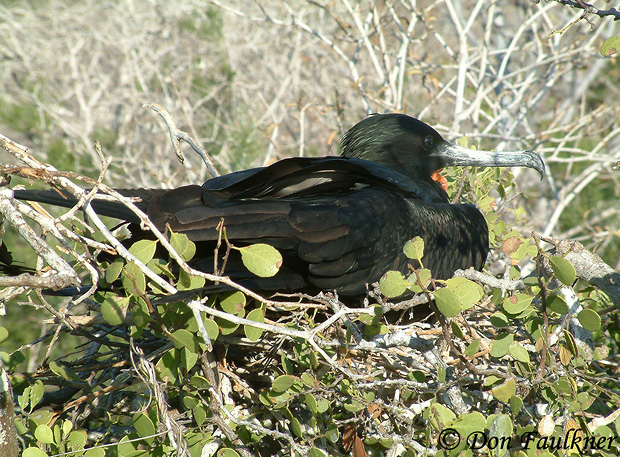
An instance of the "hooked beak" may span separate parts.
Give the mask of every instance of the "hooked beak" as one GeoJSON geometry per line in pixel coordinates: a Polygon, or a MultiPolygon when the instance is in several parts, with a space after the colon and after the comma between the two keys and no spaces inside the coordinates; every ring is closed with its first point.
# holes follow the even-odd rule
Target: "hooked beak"
{"type": "Polygon", "coordinates": [[[545,166],[543,161],[537,153],[528,150],[518,151],[508,151],[496,152],[470,149],[445,141],[437,147],[434,154],[442,160],[445,165],[450,166],[468,166],[491,167],[527,167],[535,169],[541,175],[541,181],[544,176],[545,166]]]}

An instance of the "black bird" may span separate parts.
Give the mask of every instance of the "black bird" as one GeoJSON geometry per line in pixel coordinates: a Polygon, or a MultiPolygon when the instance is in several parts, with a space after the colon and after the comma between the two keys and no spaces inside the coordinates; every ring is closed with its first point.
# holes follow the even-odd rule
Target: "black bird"
{"type": "MultiPolygon", "coordinates": [[[[433,177],[438,170],[450,165],[501,166],[523,166],[533,168],[543,175],[544,164],[538,155],[530,151],[508,152],[490,152],[467,149],[445,141],[432,127],[404,114],[378,114],[361,121],[343,135],[340,145],[341,157],[283,159],[266,168],[255,168],[210,179],[201,186],[191,185],[173,189],[120,189],[123,195],[141,198],[138,205],[159,229],[184,233],[197,244],[197,253],[192,263],[195,268],[205,271],[213,271],[215,243],[219,237],[216,227],[223,217],[228,238],[236,247],[260,242],[272,245],[283,254],[282,269],[273,278],[258,278],[247,271],[238,259],[231,257],[224,273],[252,288],[265,291],[332,290],[347,296],[364,295],[368,284],[375,282],[388,270],[407,272],[407,260],[402,250],[406,241],[420,235],[425,241],[424,265],[430,268],[435,278],[446,279],[457,269],[482,268],[489,250],[487,224],[481,212],[471,204],[450,204],[445,189],[433,177]]],[[[91,204],[97,213],[127,221],[134,238],[148,236],[139,229],[139,218],[121,203],[93,200],[91,204]]],[[[53,191],[15,191],[16,198],[72,207],[77,201],[53,191]]]]}

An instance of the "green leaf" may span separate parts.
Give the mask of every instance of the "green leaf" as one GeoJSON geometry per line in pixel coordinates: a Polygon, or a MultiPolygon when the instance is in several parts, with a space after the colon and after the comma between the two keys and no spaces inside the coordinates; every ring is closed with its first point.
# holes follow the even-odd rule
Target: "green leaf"
{"type": "Polygon", "coordinates": [[[451,425],[453,427],[460,433],[464,436],[468,436],[470,433],[486,429],[486,420],[483,414],[479,412],[473,412],[464,414],[457,418],[451,425]]]}
{"type": "MultiPolygon", "coordinates": [[[[308,457],[325,457],[326,453],[322,450],[318,448],[314,447],[312,447],[308,453],[308,457]]],[[[327,439],[331,441],[332,443],[336,443],[338,439],[336,435],[336,440],[332,441],[331,436],[328,436],[328,431],[326,431],[325,435],[327,439]]]]}
{"type": "Polygon", "coordinates": [[[338,428],[335,424],[330,424],[325,431],[325,437],[332,443],[336,443],[338,442],[340,438],[340,434],[338,428]]]}
{"type": "Polygon", "coordinates": [[[0,327],[0,344],[4,342],[8,338],[9,334],[8,330],[4,327],[0,327]]]}
{"type": "Polygon", "coordinates": [[[281,375],[274,380],[272,384],[272,388],[275,392],[280,393],[287,391],[294,383],[296,378],[292,376],[288,375],[281,375]]]}
{"type": "Polygon", "coordinates": [[[417,270],[417,275],[415,272],[410,275],[407,280],[409,284],[409,289],[416,293],[422,293],[423,289],[418,284],[418,275],[419,277],[419,282],[426,288],[429,286],[432,274],[430,270],[425,268],[417,270]]]}
{"type": "MultiPolygon", "coordinates": [[[[263,332],[263,330],[259,328],[248,325],[244,325],[244,332],[247,338],[252,341],[256,341],[259,340],[263,332]]],[[[249,312],[246,318],[257,322],[264,322],[264,313],[262,309],[258,308],[249,312]]]]}
{"type": "Polygon", "coordinates": [[[461,277],[455,277],[447,280],[446,283],[447,287],[453,291],[460,299],[461,303],[461,310],[465,310],[468,309],[475,304],[482,298],[483,292],[482,287],[478,284],[468,279],[461,277]]]}
{"type": "Polygon", "coordinates": [[[587,330],[593,332],[597,331],[601,325],[601,319],[597,312],[590,309],[583,309],[577,316],[577,318],[583,327],[587,330]]]}
{"type": "Polygon", "coordinates": [[[49,363],[49,369],[57,375],[67,380],[74,380],[81,381],[82,379],[72,370],[68,367],[64,365],[58,363],[54,361],[49,363]]]}
{"type": "Polygon", "coordinates": [[[458,315],[461,310],[461,301],[458,295],[452,290],[448,288],[442,288],[432,292],[435,299],[438,310],[446,317],[454,317],[458,315]]]}
{"type": "Polygon", "coordinates": [[[451,324],[451,328],[454,335],[458,338],[462,340],[465,340],[465,336],[462,330],[456,321],[452,321],[451,324]]]}
{"type": "Polygon", "coordinates": [[[278,271],[282,264],[282,257],[278,250],[267,244],[260,243],[240,248],[238,249],[241,253],[243,263],[249,271],[260,277],[273,277],[278,271]]]}
{"type": "Polygon", "coordinates": [[[175,348],[179,349],[183,348],[187,348],[197,353],[196,341],[193,334],[185,329],[179,329],[171,334],[175,347],[175,348]]]}
{"type": "Polygon", "coordinates": [[[29,417],[29,420],[33,421],[37,425],[45,424],[49,424],[52,419],[54,415],[51,408],[41,408],[32,413],[29,417]]]}
{"type": "Polygon", "coordinates": [[[563,257],[557,256],[553,256],[549,258],[554,273],[559,281],[568,286],[572,286],[576,278],[576,273],[575,269],[571,263],[563,257]]]}
{"type": "Polygon", "coordinates": [[[291,417],[289,422],[290,424],[290,428],[291,430],[296,436],[301,438],[303,435],[303,430],[299,421],[295,416],[291,417]]]}
{"type": "Polygon", "coordinates": [[[437,430],[443,430],[444,426],[450,423],[456,419],[455,414],[451,410],[444,406],[438,403],[433,402],[429,408],[424,412],[428,412],[428,418],[432,426],[437,430]]]}
{"type": "Polygon", "coordinates": [[[85,452],[84,457],[105,457],[105,450],[102,448],[92,448],[94,449],[90,449],[85,452]]]}
{"type": "Polygon", "coordinates": [[[122,324],[126,318],[129,302],[129,298],[125,298],[117,300],[114,299],[107,293],[102,304],[101,302],[101,310],[102,316],[109,324],[114,326],[122,324]]]}
{"type": "Polygon", "coordinates": [[[219,450],[218,451],[216,455],[218,457],[240,457],[238,453],[234,450],[230,448],[223,448],[219,450]]]}
{"type": "Polygon", "coordinates": [[[105,272],[105,278],[106,282],[110,284],[114,282],[119,276],[122,270],[124,263],[123,259],[117,259],[111,263],[108,267],[105,272]]]}
{"type": "Polygon", "coordinates": [[[602,45],[600,49],[600,54],[605,57],[610,56],[620,51],[620,36],[614,36],[607,39],[602,45]]]}
{"type": "Polygon", "coordinates": [[[246,296],[242,292],[238,291],[234,291],[232,292],[226,292],[220,294],[220,306],[222,310],[228,313],[236,315],[243,315],[244,307],[246,303],[246,296]]]}
{"type": "Polygon", "coordinates": [[[185,253],[188,248],[189,242],[187,235],[170,231],[170,244],[173,249],[181,256],[185,253]]]}
{"type": "Polygon", "coordinates": [[[34,434],[36,439],[41,442],[46,444],[50,444],[54,442],[54,439],[52,430],[47,424],[43,424],[38,426],[35,430],[34,434]]]}
{"type": "Polygon", "coordinates": [[[508,326],[510,322],[509,322],[508,318],[504,313],[500,312],[495,312],[489,318],[492,325],[496,327],[504,327],[508,326]]]}
{"type": "Polygon", "coordinates": [[[217,323],[213,320],[209,318],[205,318],[203,321],[208,337],[212,340],[210,341],[215,341],[219,335],[219,327],[217,323]]]}
{"type": "Polygon", "coordinates": [[[152,444],[154,437],[156,433],[156,428],[152,421],[147,414],[141,413],[136,413],[133,418],[133,424],[136,431],[141,438],[146,438],[147,443],[152,444]]]}
{"type": "Polygon", "coordinates": [[[515,396],[511,397],[509,401],[511,410],[514,416],[515,415],[517,414],[522,410],[523,406],[523,400],[519,397],[515,395],[515,396]]]}
{"type": "Polygon", "coordinates": [[[505,311],[510,314],[518,314],[522,312],[529,307],[533,299],[534,298],[529,295],[521,293],[518,293],[513,295],[506,298],[503,303],[502,306],[505,311]]]}
{"type": "Polygon", "coordinates": [[[156,251],[157,241],[151,240],[139,240],[132,245],[129,249],[129,252],[133,254],[136,258],[145,264],[149,262],[153,257],[156,251]]]}
{"type": "Polygon", "coordinates": [[[490,350],[490,356],[500,358],[507,354],[509,349],[510,344],[514,341],[514,337],[512,334],[504,333],[496,337],[493,341],[490,350]]]}
{"type": "Polygon", "coordinates": [[[318,412],[318,405],[316,399],[312,393],[307,393],[305,396],[305,402],[308,407],[313,414],[317,414],[318,412]]]}
{"type": "MultiPolygon", "coordinates": [[[[499,414],[491,420],[489,427],[489,434],[491,437],[495,437],[499,439],[504,438],[510,439],[513,435],[513,424],[511,419],[508,414],[499,414]]],[[[484,426],[478,430],[484,430],[484,426]]],[[[496,454],[501,456],[501,453],[496,454]]],[[[509,455],[507,453],[503,455],[509,455]]]]}
{"type": "Polygon", "coordinates": [[[37,447],[29,447],[22,452],[22,457],[48,457],[48,454],[44,451],[37,447]]]}
{"type": "Polygon", "coordinates": [[[510,398],[514,396],[516,392],[516,382],[513,377],[505,382],[501,385],[494,388],[491,391],[494,397],[498,400],[505,403],[509,402],[510,398]]]}
{"type": "MultiPolygon", "coordinates": [[[[36,381],[33,385],[27,388],[29,394],[28,397],[29,403],[31,408],[35,407],[41,400],[43,396],[45,388],[41,381],[36,381]]],[[[27,393],[24,391],[24,395],[27,393]]]]}
{"type": "Polygon", "coordinates": [[[552,294],[547,296],[546,303],[547,309],[561,315],[568,313],[569,309],[567,304],[562,296],[552,294]]]}
{"type": "Polygon", "coordinates": [[[529,363],[530,359],[528,351],[522,346],[518,342],[513,341],[508,348],[508,353],[511,355],[517,360],[524,363],[529,363]]]}
{"type": "Polygon", "coordinates": [[[403,249],[404,254],[409,258],[413,260],[421,260],[423,256],[424,252],[424,240],[418,236],[413,239],[408,241],[407,241],[403,249]]]}
{"type": "Polygon", "coordinates": [[[477,353],[480,346],[480,339],[475,339],[477,340],[472,341],[465,350],[463,354],[464,355],[470,357],[472,357],[477,353]]]}
{"type": "Polygon", "coordinates": [[[124,289],[130,293],[136,291],[143,294],[146,292],[146,281],[145,276],[141,269],[133,262],[130,262],[124,266],[124,273],[121,277],[122,284],[124,289]]]}
{"type": "Polygon", "coordinates": [[[401,295],[406,291],[409,284],[405,278],[404,278],[403,274],[397,271],[388,271],[380,278],[379,285],[382,294],[389,298],[397,297],[401,295]]]}

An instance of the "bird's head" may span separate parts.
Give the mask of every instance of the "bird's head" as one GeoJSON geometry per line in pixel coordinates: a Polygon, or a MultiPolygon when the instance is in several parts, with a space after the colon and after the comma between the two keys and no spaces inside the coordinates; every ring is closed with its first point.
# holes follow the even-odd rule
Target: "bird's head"
{"type": "Polygon", "coordinates": [[[340,143],[341,156],[367,160],[380,163],[414,179],[420,179],[429,181],[438,179],[438,171],[447,166],[476,166],[509,167],[515,166],[535,168],[542,176],[544,172],[544,163],[538,155],[531,151],[494,152],[468,149],[446,141],[436,130],[419,120],[403,114],[392,113],[373,115],[355,125],[344,134],[340,143]]]}

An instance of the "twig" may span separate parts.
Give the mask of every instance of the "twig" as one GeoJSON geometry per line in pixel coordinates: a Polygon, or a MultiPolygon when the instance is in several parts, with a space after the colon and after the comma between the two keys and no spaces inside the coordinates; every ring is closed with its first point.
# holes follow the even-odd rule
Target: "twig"
{"type": "Polygon", "coordinates": [[[220,175],[215,168],[213,163],[206,151],[187,133],[177,128],[171,115],[160,104],[145,104],[143,107],[153,110],[162,117],[168,127],[171,141],[176,154],[180,162],[183,163],[184,159],[180,146],[180,140],[182,140],[189,144],[192,148],[202,159],[209,173],[212,177],[216,177],[220,175]]]}

